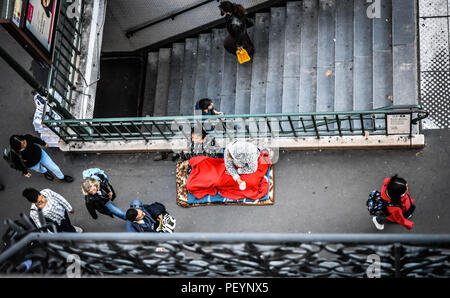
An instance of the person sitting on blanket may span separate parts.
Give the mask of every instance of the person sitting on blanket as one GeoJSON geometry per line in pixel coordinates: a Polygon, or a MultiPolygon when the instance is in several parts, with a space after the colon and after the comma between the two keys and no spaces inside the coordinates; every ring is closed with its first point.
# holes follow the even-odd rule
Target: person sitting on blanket
{"type": "Polygon", "coordinates": [[[241,190],[246,189],[245,182],[240,179],[240,174],[250,174],[256,172],[258,168],[258,161],[261,151],[257,146],[249,142],[246,142],[235,140],[226,147],[224,155],[224,160],[225,166],[227,171],[239,185],[241,190]]]}
{"type": "Polygon", "coordinates": [[[174,229],[176,224],[176,220],[167,212],[165,207],[163,204],[156,202],[149,205],[144,205],[140,200],[135,200],[130,203],[130,209],[127,210],[126,215],[127,221],[126,228],[126,232],[165,232],[172,233],[174,229]]]}
{"type": "Polygon", "coordinates": [[[189,152],[183,152],[177,155],[180,161],[184,161],[188,160],[193,157],[198,156],[206,156],[214,158],[223,158],[222,150],[217,144],[214,137],[209,134],[207,134],[205,130],[199,126],[195,126],[191,131],[191,141],[189,147],[189,152]]]}

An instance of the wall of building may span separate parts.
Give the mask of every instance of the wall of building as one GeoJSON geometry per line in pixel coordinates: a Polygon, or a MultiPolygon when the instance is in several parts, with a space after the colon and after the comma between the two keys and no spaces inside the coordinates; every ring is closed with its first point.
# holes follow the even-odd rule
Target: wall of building
{"type": "MultiPolygon", "coordinates": [[[[129,38],[126,37],[127,30],[169,14],[186,7],[190,7],[202,1],[196,0],[173,0],[169,1],[153,0],[141,0],[125,1],[107,0],[106,17],[106,24],[104,32],[102,51],[107,52],[133,51],[154,44],[171,37],[194,29],[201,26],[221,19],[217,1],[214,1],[182,14],[178,16],[173,20],[170,19],[154,25],[138,32],[129,38]]],[[[271,1],[263,0],[234,0],[233,2],[241,4],[247,9],[271,1]]]]}

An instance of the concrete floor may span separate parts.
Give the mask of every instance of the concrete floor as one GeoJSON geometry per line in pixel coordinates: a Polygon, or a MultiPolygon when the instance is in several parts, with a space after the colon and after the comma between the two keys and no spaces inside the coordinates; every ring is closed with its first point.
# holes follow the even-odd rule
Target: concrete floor
{"type": "MultiPolygon", "coordinates": [[[[0,162],[0,180],[7,188],[0,193],[0,234],[7,228],[2,222],[7,218],[17,218],[21,212],[28,213],[30,205],[20,194],[25,187],[33,187],[40,189],[49,188],[63,195],[73,206],[76,212],[71,217],[73,223],[84,228],[86,232],[117,232],[126,230],[124,222],[101,215],[96,221],[91,218],[85,208],[80,186],[82,170],[91,167],[103,168],[111,177],[111,181],[118,194],[116,204],[125,210],[133,199],[139,199],[147,203],[158,201],[166,205],[168,211],[177,218],[177,232],[259,232],[334,233],[450,233],[450,191],[448,187],[450,172],[450,130],[425,131],[426,146],[423,150],[317,151],[298,151],[282,152],[275,168],[275,205],[260,207],[236,206],[210,206],[185,209],[176,205],[175,176],[175,167],[172,161],[153,162],[153,154],[65,154],[54,148],[47,151],[66,174],[72,175],[76,180],[70,184],[55,181],[49,182],[40,174],[32,172],[30,180],[10,168],[4,161],[0,162]],[[412,197],[416,199],[417,209],[413,219],[415,226],[411,232],[398,225],[387,226],[383,232],[376,230],[365,207],[365,202],[370,191],[380,187],[384,178],[397,173],[408,180],[412,197]]],[[[29,86],[0,58],[0,143],[4,148],[11,134],[34,133],[32,122],[34,107],[29,86]]],[[[17,59],[26,69],[30,69],[32,59],[7,34],[4,29],[0,28],[1,46],[17,59]]]]}

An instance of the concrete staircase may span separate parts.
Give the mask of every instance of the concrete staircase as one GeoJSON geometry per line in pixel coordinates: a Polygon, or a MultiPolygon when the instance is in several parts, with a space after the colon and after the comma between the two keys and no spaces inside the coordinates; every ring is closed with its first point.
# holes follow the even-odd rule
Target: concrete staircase
{"type": "Polygon", "coordinates": [[[287,2],[285,7],[272,7],[269,12],[256,13],[254,26],[248,30],[256,49],[252,62],[239,65],[236,57],[224,51],[223,41],[227,35],[226,29],[213,29],[212,33],[201,34],[196,38],[188,38],[182,43],[174,43],[172,47],[149,53],[146,87],[147,91],[143,104],[143,116],[184,115],[193,115],[196,101],[206,96],[213,100],[217,109],[227,114],[239,114],[370,110],[391,105],[415,104],[417,100],[416,81],[416,37],[415,0],[382,0],[380,10],[373,14],[381,18],[368,18],[368,9],[371,4],[363,0],[306,0],[287,2]]]}

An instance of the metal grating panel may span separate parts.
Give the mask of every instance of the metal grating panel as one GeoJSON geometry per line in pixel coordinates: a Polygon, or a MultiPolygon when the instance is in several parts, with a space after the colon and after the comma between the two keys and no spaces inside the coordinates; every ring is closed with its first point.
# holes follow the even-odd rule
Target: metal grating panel
{"type": "Polygon", "coordinates": [[[450,6],[450,1],[446,0],[419,0],[419,11],[420,57],[420,91],[421,103],[424,109],[430,113],[428,119],[423,120],[423,129],[437,129],[450,128],[450,59],[449,26],[450,20],[449,16],[450,6]]]}

